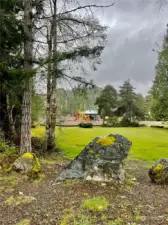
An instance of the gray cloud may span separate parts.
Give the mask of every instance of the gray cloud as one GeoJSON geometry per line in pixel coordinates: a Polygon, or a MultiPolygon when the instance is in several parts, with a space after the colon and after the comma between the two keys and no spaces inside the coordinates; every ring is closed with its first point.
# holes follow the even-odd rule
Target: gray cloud
{"type": "Polygon", "coordinates": [[[101,64],[96,72],[90,72],[97,85],[105,85],[110,83],[118,87],[125,79],[131,79],[139,92],[146,93],[154,78],[155,74],[155,66],[157,62],[157,54],[151,49],[157,48],[157,43],[162,44],[164,34],[166,30],[168,6],[164,5],[160,11],[160,4],[156,4],[157,0],[116,0],[115,6],[109,9],[104,10],[103,13],[99,12],[100,21],[101,20],[111,26],[108,37],[108,45],[104,51],[101,64]]]}

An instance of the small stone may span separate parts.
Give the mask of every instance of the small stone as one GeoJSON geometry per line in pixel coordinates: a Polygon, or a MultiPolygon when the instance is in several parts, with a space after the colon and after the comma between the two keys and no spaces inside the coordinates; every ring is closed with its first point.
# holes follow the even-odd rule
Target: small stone
{"type": "Polygon", "coordinates": [[[159,221],[165,220],[163,219],[166,218],[162,215],[160,216],[154,217],[154,220],[159,221]]]}
{"type": "Polygon", "coordinates": [[[23,192],[19,192],[19,195],[23,195],[23,192]]]}
{"type": "Polygon", "coordinates": [[[143,223],[144,222],[147,220],[147,217],[145,216],[141,216],[140,219],[143,223]]]}
{"type": "Polygon", "coordinates": [[[130,179],[133,181],[137,181],[137,179],[135,178],[130,179]]]}
{"type": "Polygon", "coordinates": [[[124,196],[118,196],[122,199],[126,199],[128,197],[124,196]]]}
{"type": "Polygon", "coordinates": [[[101,183],[101,186],[106,186],[106,183],[101,183]]]}

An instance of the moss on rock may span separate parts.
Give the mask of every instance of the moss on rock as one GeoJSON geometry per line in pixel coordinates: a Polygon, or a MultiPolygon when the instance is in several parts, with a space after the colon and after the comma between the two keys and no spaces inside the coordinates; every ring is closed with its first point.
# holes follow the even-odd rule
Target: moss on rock
{"type": "Polygon", "coordinates": [[[38,178],[39,176],[40,171],[41,169],[41,165],[39,161],[39,160],[34,153],[26,153],[21,156],[13,163],[12,168],[13,170],[22,174],[26,174],[28,177],[33,178],[38,178]]]}
{"type": "Polygon", "coordinates": [[[154,172],[158,173],[162,171],[163,169],[163,165],[161,164],[157,164],[155,168],[154,167],[154,172]]]}
{"type": "Polygon", "coordinates": [[[149,171],[149,176],[153,182],[160,184],[168,183],[168,160],[166,159],[159,159],[152,167],[149,171]]]}
{"type": "Polygon", "coordinates": [[[112,136],[108,137],[104,137],[100,138],[95,142],[101,145],[102,146],[109,146],[115,143],[115,138],[112,136]]]}
{"type": "Polygon", "coordinates": [[[24,158],[28,158],[33,159],[34,158],[34,154],[28,152],[24,154],[20,157],[24,158]]]}

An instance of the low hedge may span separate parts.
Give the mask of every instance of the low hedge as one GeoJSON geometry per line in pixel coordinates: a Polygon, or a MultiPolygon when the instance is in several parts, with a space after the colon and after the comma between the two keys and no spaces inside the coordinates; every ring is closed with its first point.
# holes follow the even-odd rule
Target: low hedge
{"type": "Polygon", "coordinates": [[[164,128],[164,126],[158,125],[151,125],[151,128],[164,128]]]}
{"type": "Polygon", "coordinates": [[[91,123],[81,123],[80,122],[79,127],[84,128],[93,128],[93,124],[91,123]]]}

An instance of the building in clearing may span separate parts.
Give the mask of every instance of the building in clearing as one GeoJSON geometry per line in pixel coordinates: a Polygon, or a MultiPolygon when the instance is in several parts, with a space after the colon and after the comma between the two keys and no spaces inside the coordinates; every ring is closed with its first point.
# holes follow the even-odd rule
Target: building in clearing
{"type": "Polygon", "coordinates": [[[82,114],[89,116],[91,121],[95,121],[100,119],[100,115],[99,117],[98,112],[97,110],[85,110],[87,111],[83,111],[82,114]]]}

